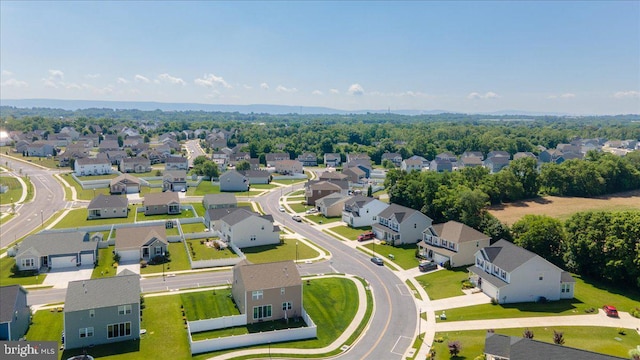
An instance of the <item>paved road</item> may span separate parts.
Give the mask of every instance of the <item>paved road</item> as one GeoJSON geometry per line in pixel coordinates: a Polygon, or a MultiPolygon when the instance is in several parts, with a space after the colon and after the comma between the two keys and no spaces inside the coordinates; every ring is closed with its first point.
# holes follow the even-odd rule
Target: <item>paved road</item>
{"type": "MultiPolygon", "coordinates": [[[[285,223],[288,228],[328,250],[332,254],[330,265],[339,272],[356,275],[366,279],[370,283],[376,303],[375,311],[372,317],[370,326],[360,341],[342,358],[357,359],[402,359],[405,351],[412,345],[417,323],[417,310],[413,297],[403,282],[390,270],[385,267],[380,267],[370,262],[370,257],[352,248],[330,236],[313,228],[305,223],[298,223],[291,220],[290,215],[278,211],[280,192],[274,191],[255,200],[261,204],[265,212],[273,215],[274,219],[281,223],[285,223]]],[[[302,185],[295,185],[293,191],[298,190],[302,185]]]]}
{"type": "Polygon", "coordinates": [[[185,142],[184,147],[186,148],[188,155],[188,159],[189,167],[193,167],[193,160],[197,157],[201,155],[206,155],[202,148],[199,145],[199,139],[193,139],[195,140],[190,140],[185,142]]]}
{"type": "Polygon", "coordinates": [[[64,199],[64,191],[58,182],[54,179],[53,174],[57,172],[53,170],[45,170],[31,164],[15,160],[0,154],[0,162],[4,167],[6,164],[17,173],[22,169],[21,175],[28,175],[34,186],[35,192],[34,200],[16,207],[16,211],[18,215],[3,225],[0,230],[0,248],[3,248],[37,228],[57,211],[66,207],[68,202],[64,199]]]}

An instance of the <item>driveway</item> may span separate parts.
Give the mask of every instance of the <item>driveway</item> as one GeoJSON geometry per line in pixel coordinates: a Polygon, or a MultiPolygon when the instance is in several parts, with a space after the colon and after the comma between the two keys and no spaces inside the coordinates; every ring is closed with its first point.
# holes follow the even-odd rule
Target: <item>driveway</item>
{"type": "Polygon", "coordinates": [[[117,273],[119,273],[124,270],[126,269],[134,273],[139,274],[140,274],[140,263],[136,261],[137,262],[131,262],[119,263],[117,269],[117,273]]]}
{"type": "Polygon", "coordinates": [[[85,280],[90,279],[93,271],[93,265],[88,265],[75,268],[65,269],[53,270],[47,273],[42,285],[51,285],[55,288],[67,288],[68,282],[72,281],[85,280]]]}

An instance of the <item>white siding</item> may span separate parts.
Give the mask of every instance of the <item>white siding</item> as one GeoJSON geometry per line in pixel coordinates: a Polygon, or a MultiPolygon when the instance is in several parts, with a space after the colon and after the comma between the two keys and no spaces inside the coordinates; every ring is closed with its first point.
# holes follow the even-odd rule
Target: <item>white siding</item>
{"type": "Polygon", "coordinates": [[[253,216],[237,223],[232,227],[230,232],[228,224],[223,224],[222,227],[223,236],[226,240],[227,235],[229,234],[231,238],[231,242],[240,248],[273,244],[278,244],[280,241],[279,233],[273,231],[273,224],[267,220],[253,216]],[[255,240],[251,240],[251,235],[255,235],[255,240]]]}

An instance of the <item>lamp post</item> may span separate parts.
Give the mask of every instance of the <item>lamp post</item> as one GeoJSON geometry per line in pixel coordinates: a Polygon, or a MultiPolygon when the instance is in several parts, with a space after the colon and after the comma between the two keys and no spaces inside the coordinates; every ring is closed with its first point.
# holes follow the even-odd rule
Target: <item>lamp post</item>
{"type": "Polygon", "coordinates": [[[298,241],[296,241],[296,264],[298,261],[298,241]]]}
{"type": "Polygon", "coordinates": [[[162,262],[163,268],[162,267],[163,274],[162,272],[163,279],[163,283],[165,280],[165,253],[163,249],[162,254],[162,262]]]}
{"type": "Polygon", "coordinates": [[[41,215],[41,227],[43,227],[43,210],[40,211],[41,215]]]}

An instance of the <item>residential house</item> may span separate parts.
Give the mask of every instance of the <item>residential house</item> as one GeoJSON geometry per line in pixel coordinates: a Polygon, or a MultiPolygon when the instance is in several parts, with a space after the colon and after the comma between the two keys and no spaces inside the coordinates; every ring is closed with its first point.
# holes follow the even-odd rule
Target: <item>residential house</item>
{"type": "Polygon", "coordinates": [[[403,160],[401,154],[397,153],[393,153],[387,152],[382,154],[381,161],[384,162],[384,160],[388,160],[393,163],[394,166],[399,167],[401,166],[403,160]]]}
{"type": "Polygon", "coordinates": [[[316,201],[315,205],[318,211],[326,217],[337,217],[341,216],[345,201],[346,202],[353,197],[349,195],[344,195],[340,193],[333,193],[317,200],[316,201]]]}
{"type": "Polygon", "coordinates": [[[74,167],[74,172],[76,176],[102,175],[106,174],[110,174],[112,171],[111,164],[108,160],[95,158],[80,158],[75,160],[74,167]]]}
{"type": "Polygon", "coordinates": [[[27,145],[26,150],[26,155],[34,157],[41,157],[54,156],[55,150],[55,146],[49,142],[41,141],[36,141],[27,145]]]}
{"type": "Polygon", "coordinates": [[[125,158],[121,160],[119,166],[119,170],[123,173],[143,173],[152,171],[150,160],[146,158],[142,157],[135,157],[133,158],[125,158]]]}
{"type": "Polygon", "coordinates": [[[498,157],[504,157],[508,159],[511,157],[509,153],[505,151],[492,151],[487,154],[487,158],[498,157]]]}
{"type": "Polygon", "coordinates": [[[318,181],[314,182],[308,182],[305,186],[305,200],[307,205],[315,206],[317,200],[326,196],[333,193],[341,193],[343,190],[341,186],[333,182],[325,181],[318,181]]]}
{"type": "Polygon", "coordinates": [[[422,232],[432,224],[432,219],[420,212],[397,204],[391,204],[377,215],[378,222],[372,225],[372,229],[376,238],[383,240],[390,244],[395,246],[405,244],[414,244],[421,240],[422,236],[422,232]]]}
{"type": "Polygon", "coordinates": [[[467,167],[480,167],[484,164],[483,163],[482,157],[472,156],[466,156],[461,158],[459,162],[460,166],[464,168],[467,167]]]}
{"type": "Polygon", "coordinates": [[[541,152],[540,153],[538,157],[540,162],[545,163],[549,163],[553,162],[554,163],[559,164],[565,161],[563,154],[561,151],[553,149],[549,150],[545,150],[541,152]]]}
{"type": "Polygon", "coordinates": [[[274,167],[276,166],[276,162],[284,160],[291,160],[290,157],[289,153],[283,152],[279,152],[281,153],[269,153],[265,154],[265,159],[267,167],[274,167]]]}
{"type": "Polygon", "coordinates": [[[304,166],[317,166],[317,157],[315,153],[304,153],[300,155],[299,155],[297,160],[304,166]]]}
{"type": "Polygon", "coordinates": [[[369,155],[365,153],[347,153],[346,156],[346,162],[350,162],[358,160],[371,160],[369,155]]]}
{"type": "Polygon", "coordinates": [[[345,202],[342,212],[342,221],[346,223],[351,227],[356,228],[370,226],[377,222],[377,216],[389,205],[375,198],[359,195],[353,197],[345,202]]]}
{"type": "Polygon", "coordinates": [[[177,192],[182,191],[186,191],[187,187],[187,176],[186,171],[182,170],[177,170],[173,171],[165,171],[163,174],[163,191],[172,191],[177,192]]]}
{"type": "Polygon", "coordinates": [[[444,153],[437,154],[435,157],[435,159],[446,160],[451,161],[449,162],[453,163],[457,162],[457,156],[450,152],[442,152],[444,153]]]}
{"type": "Polygon", "coordinates": [[[240,248],[268,245],[280,244],[280,228],[273,225],[273,217],[270,215],[261,215],[243,208],[237,210],[232,212],[220,219],[221,234],[220,238],[224,241],[229,242],[240,248]]]}
{"type": "Polygon", "coordinates": [[[31,310],[27,302],[27,291],[20,285],[10,285],[6,286],[0,286],[0,312],[0,341],[17,341],[24,337],[29,327],[31,319],[31,310]]]}
{"type": "Polygon", "coordinates": [[[281,160],[279,161],[275,161],[274,165],[275,169],[275,172],[281,174],[285,175],[302,174],[304,173],[302,163],[296,160],[281,160]]]}
{"type": "Polygon", "coordinates": [[[401,169],[405,171],[410,172],[414,170],[418,171],[422,171],[423,168],[428,168],[429,166],[429,161],[424,158],[420,156],[415,155],[411,157],[411,158],[403,160],[401,164],[401,169]]]}
{"type": "Polygon", "coordinates": [[[484,156],[482,152],[478,151],[466,151],[461,155],[461,159],[467,157],[477,157],[481,159],[481,161],[484,160],[484,156]]]}
{"type": "Polygon", "coordinates": [[[514,154],[513,159],[514,160],[516,160],[522,158],[531,158],[537,160],[537,159],[536,155],[530,152],[518,152],[514,154]]]}
{"type": "Polygon", "coordinates": [[[212,153],[212,161],[218,165],[220,167],[224,166],[225,165],[229,162],[229,155],[223,151],[216,151],[212,153]]]}
{"type": "Polygon", "coordinates": [[[183,170],[187,171],[189,168],[188,160],[186,157],[170,156],[165,159],[165,170],[171,171],[174,170],[183,170]]]}
{"type": "Polygon", "coordinates": [[[247,170],[240,173],[244,175],[244,177],[248,179],[250,185],[257,184],[269,184],[271,181],[271,175],[268,171],[264,170],[247,170]]]}
{"type": "Polygon", "coordinates": [[[347,162],[343,167],[343,171],[347,168],[351,168],[356,167],[360,169],[365,172],[365,178],[370,178],[370,175],[372,171],[372,167],[371,162],[369,159],[357,159],[347,162]]]}
{"type": "Polygon", "coordinates": [[[487,360],[547,360],[551,359],[574,360],[623,360],[628,358],[623,358],[565,346],[531,339],[520,336],[509,336],[487,331],[484,348],[484,353],[487,360]]]}
{"type": "Polygon", "coordinates": [[[343,169],[342,174],[347,176],[347,180],[352,183],[357,184],[363,183],[363,182],[366,178],[366,174],[361,168],[357,167],[348,167],[343,169]]]}
{"type": "Polygon", "coordinates": [[[220,187],[220,191],[237,192],[243,192],[249,190],[249,182],[247,178],[236,170],[228,170],[220,175],[219,179],[220,187]]]}
{"type": "Polygon", "coordinates": [[[98,153],[96,157],[102,159],[108,159],[112,165],[119,165],[125,158],[129,157],[127,153],[128,152],[126,152],[122,150],[110,150],[104,152],[98,153]]]}
{"type": "Polygon", "coordinates": [[[39,270],[43,268],[59,269],[79,266],[84,265],[93,266],[97,258],[98,252],[98,243],[90,241],[89,233],[80,231],[68,231],[63,232],[41,233],[29,236],[17,245],[18,249],[15,258],[16,264],[19,270],[39,270]]]}
{"type": "Polygon", "coordinates": [[[92,199],[87,208],[88,212],[87,219],[126,218],[128,215],[128,200],[126,196],[97,194],[97,196],[92,199]]]}
{"type": "Polygon", "coordinates": [[[497,156],[493,157],[489,157],[483,161],[483,166],[489,169],[490,173],[496,173],[498,172],[509,165],[510,161],[509,157],[497,156]]]}
{"type": "Polygon", "coordinates": [[[536,254],[503,239],[490,246],[478,250],[475,255],[475,265],[468,268],[471,282],[479,288],[490,297],[502,304],[524,302],[533,302],[543,298],[547,300],[571,299],[574,295],[575,281],[569,273],[559,268],[536,254]]]}
{"type": "Polygon", "coordinates": [[[445,171],[449,172],[453,171],[453,164],[449,159],[443,158],[436,158],[430,162],[429,169],[430,171],[441,172],[445,172],[445,171]]]}
{"type": "Polygon", "coordinates": [[[258,158],[250,158],[248,161],[250,165],[250,170],[260,170],[260,163],[258,158]]]}
{"type": "Polygon", "coordinates": [[[122,149],[119,145],[117,140],[103,140],[98,146],[98,151],[100,152],[115,151],[122,150],[122,149]]]}
{"type": "Polygon", "coordinates": [[[47,137],[47,142],[51,144],[56,147],[65,147],[69,145],[73,141],[70,135],[58,133],[57,134],[51,133],[47,136],[47,137]]]}
{"type": "Polygon", "coordinates": [[[110,194],[131,194],[140,192],[140,188],[141,182],[138,178],[128,174],[123,174],[119,176],[110,180],[110,194]]]}
{"type": "Polygon", "coordinates": [[[337,167],[341,165],[341,157],[339,153],[325,153],[323,157],[324,159],[324,163],[326,167],[337,167]]]}
{"type": "Polygon", "coordinates": [[[202,203],[205,209],[231,208],[237,207],[237,201],[236,197],[232,194],[226,193],[221,193],[219,194],[206,194],[203,198],[202,203]]]}
{"type": "Polygon", "coordinates": [[[442,264],[448,262],[452,267],[456,267],[473,264],[475,260],[475,253],[480,249],[490,245],[490,237],[464,224],[454,221],[449,221],[445,223],[432,225],[423,231],[422,241],[418,243],[419,254],[424,257],[437,263],[442,264]]]}
{"type": "Polygon", "coordinates": [[[143,200],[144,214],[146,215],[169,214],[180,214],[181,211],[179,197],[177,193],[171,192],[164,192],[160,193],[150,193],[145,195],[143,200]]]}
{"type": "Polygon", "coordinates": [[[245,260],[233,266],[232,291],[233,298],[241,314],[246,314],[248,324],[265,321],[294,318],[301,316],[303,309],[302,280],[295,264],[292,260],[270,263],[252,264],[245,260]]]}
{"type": "Polygon", "coordinates": [[[204,223],[206,227],[210,229],[211,232],[217,233],[219,237],[221,233],[221,224],[220,220],[224,217],[237,210],[241,208],[235,207],[226,207],[224,208],[211,208],[205,210],[204,219],[204,223]]]}
{"type": "Polygon", "coordinates": [[[348,175],[343,174],[342,172],[334,171],[325,171],[319,176],[319,180],[334,181],[348,181],[348,175]]]}
{"type": "Polygon", "coordinates": [[[66,126],[61,129],[60,129],[59,133],[68,136],[74,141],[78,140],[80,136],[80,133],[74,129],[75,128],[68,126],[66,126]]]}
{"type": "Polygon", "coordinates": [[[140,296],[141,292],[140,283],[140,276],[128,270],[124,270],[116,276],[69,282],[65,297],[63,326],[65,339],[64,344],[65,349],[86,348],[98,345],[138,339],[140,335],[140,296]]]}
{"type": "Polygon", "coordinates": [[[229,155],[229,165],[235,167],[239,161],[247,161],[249,162],[251,158],[249,152],[234,152],[229,155]]]}
{"type": "Polygon", "coordinates": [[[14,146],[15,148],[15,152],[26,155],[28,154],[28,150],[31,143],[30,141],[23,140],[19,140],[17,141],[16,141],[14,146]]]}
{"type": "Polygon", "coordinates": [[[141,260],[148,261],[160,256],[161,257],[167,253],[168,245],[166,234],[166,228],[162,225],[150,225],[139,227],[122,227],[117,229],[115,240],[115,251],[120,257],[120,262],[137,262],[141,260]]]}

